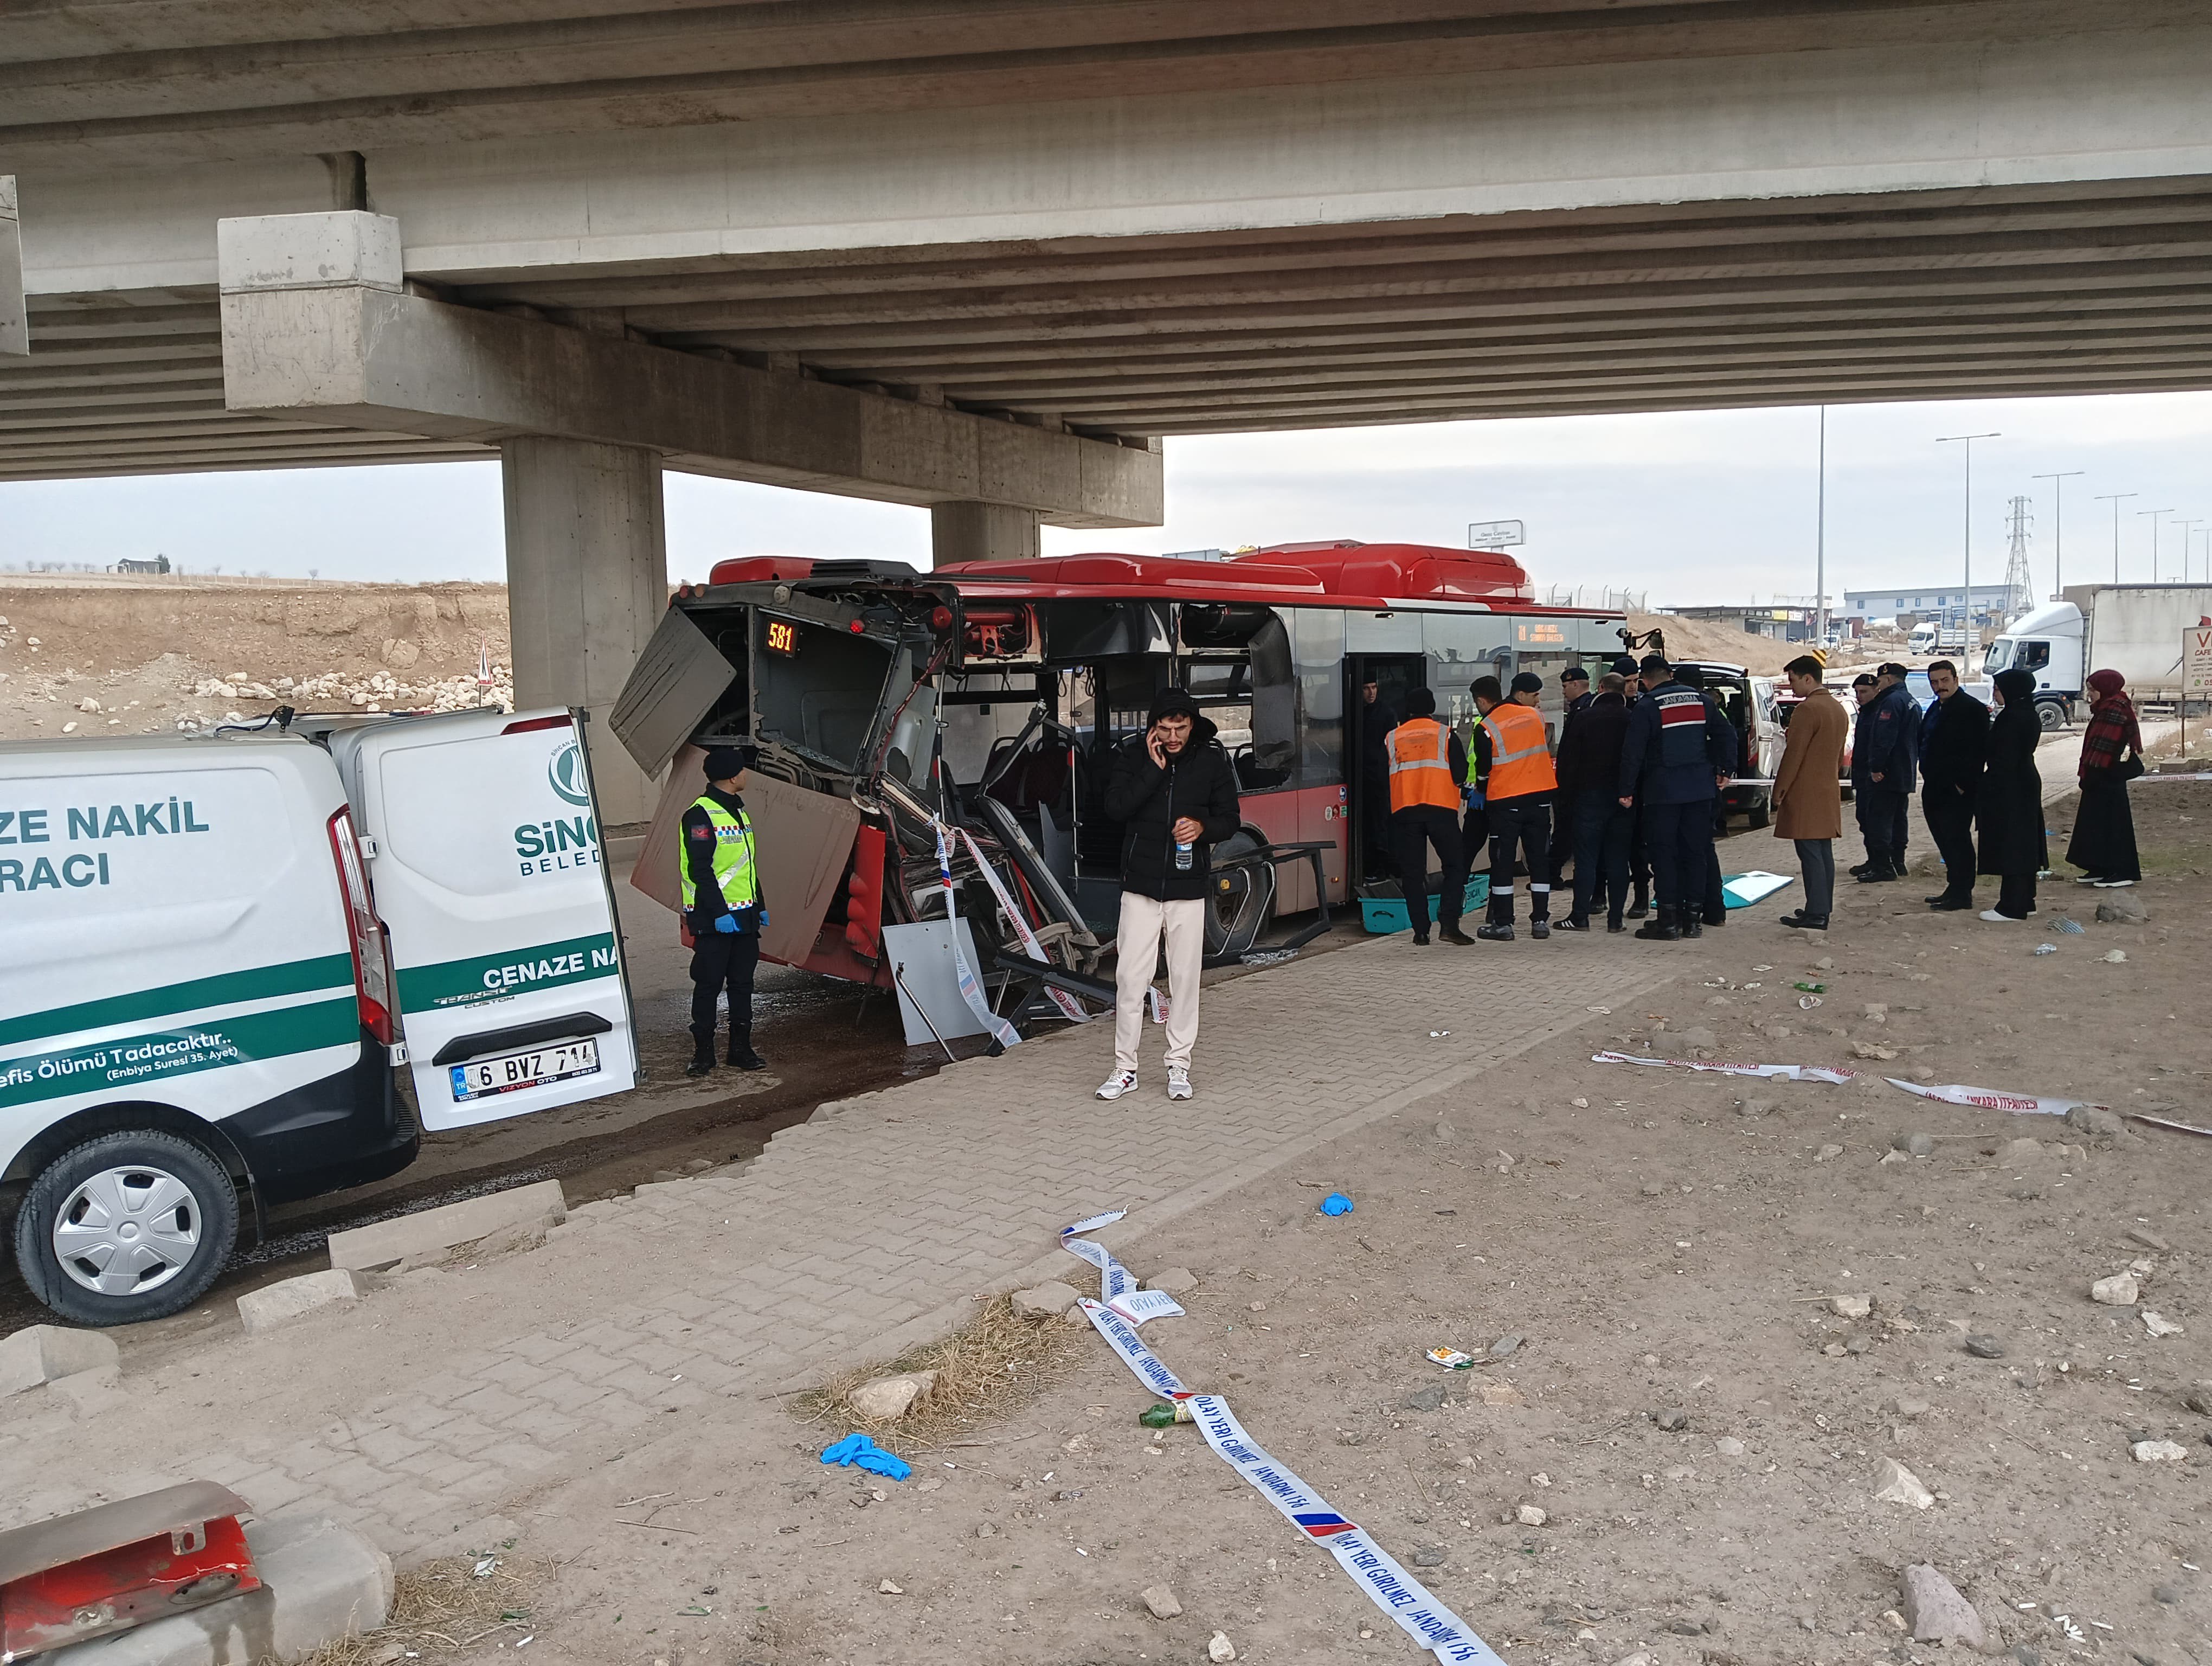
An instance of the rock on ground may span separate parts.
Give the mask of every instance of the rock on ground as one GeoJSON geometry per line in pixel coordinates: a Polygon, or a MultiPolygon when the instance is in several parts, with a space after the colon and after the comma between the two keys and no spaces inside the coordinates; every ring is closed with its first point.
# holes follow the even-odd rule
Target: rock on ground
{"type": "Polygon", "coordinates": [[[1875,1496],[1878,1499],[1907,1505],[1920,1511],[1930,1508],[1935,1501],[1933,1494],[1915,1474],[1893,1458],[1884,1457],[1877,1480],[1875,1496]]]}
{"type": "Polygon", "coordinates": [[[280,1281],[238,1297],[237,1306],[244,1329],[248,1335],[261,1334],[319,1308],[337,1304],[349,1304],[357,1299],[362,1292],[355,1274],[349,1269],[334,1268],[280,1281]]]}
{"type": "Polygon", "coordinates": [[[2187,1450],[2170,1439],[2136,1441],[2130,1446],[2130,1453],[2136,1462],[2144,1463],[2168,1462],[2176,1462],[2187,1461],[2187,1450]]]}
{"type": "Polygon", "coordinates": [[[1986,1632],[1979,1614],[1948,1579],[1932,1566],[1923,1564],[1907,1566],[1903,1576],[1901,1612],[1916,1642],[1960,1641],[1978,1651],[1986,1644],[1986,1632]]]}
{"type": "Polygon", "coordinates": [[[1063,1281],[1054,1280],[1014,1293],[1011,1299],[1015,1311],[1025,1316],[1040,1319],[1057,1316],[1067,1311],[1079,1300],[1079,1292],[1063,1281]]]}
{"type": "Polygon", "coordinates": [[[120,1359],[116,1342],[101,1332],[36,1324],[17,1331],[0,1341],[0,1397],[87,1372],[117,1368],[120,1359]]]}
{"type": "Polygon", "coordinates": [[[1198,1289],[1199,1280],[1189,1269],[1180,1266],[1163,1269],[1144,1281],[1143,1287],[1178,1298],[1198,1289]]]}
{"type": "Polygon", "coordinates": [[[1235,1647],[1224,1633],[1217,1632],[1210,1638],[1207,1647],[1208,1661],[1214,1663],[1234,1662],[1237,1657],[1235,1647]]]}
{"type": "Polygon", "coordinates": [[[848,1402],[860,1417],[872,1421],[891,1421],[904,1414],[933,1391],[937,1373],[932,1370],[878,1377],[859,1385],[846,1395],[848,1402]]]}
{"type": "Polygon", "coordinates": [[[2140,1293],[2137,1281],[2132,1274],[2125,1272],[2095,1280],[2091,1288],[2092,1299],[2101,1304],[2125,1306],[2134,1305],[2140,1293]]]}
{"type": "Polygon", "coordinates": [[[1836,1294],[1830,1298],[1831,1310],[1838,1316],[1848,1319],[1862,1319],[1869,1316],[1871,1310],[1871,1298],[1863,1294],[1836,1294]]]}
{"type": "Polygon", "coordinates": [[[1171,1589],[1164,1584],[1147,1588],[1142,1594],[1141,1599],[1148,1611],[1157,1619],[1165,1620],[1179,1617],[1183,1612],[1182,1605],[1171,1589]]]}

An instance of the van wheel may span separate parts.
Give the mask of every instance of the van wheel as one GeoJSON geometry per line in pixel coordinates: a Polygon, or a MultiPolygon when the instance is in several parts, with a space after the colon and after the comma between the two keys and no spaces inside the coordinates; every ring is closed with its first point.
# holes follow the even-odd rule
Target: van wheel
{"type": "Polygon", "coordinates": [[[58,1315],[79,1324],[105,1326],[143,1322],[179,1312],[205,1292],[228,1260],[237,1236],[237,1194],[225,1169],[200,1146],[175,1134],[149,1130],[104,1134],[61,1154],[37,1176],[25,1195],[15,1224],[15,1251],[21,1272],[33,1295],[58,1315]]]}

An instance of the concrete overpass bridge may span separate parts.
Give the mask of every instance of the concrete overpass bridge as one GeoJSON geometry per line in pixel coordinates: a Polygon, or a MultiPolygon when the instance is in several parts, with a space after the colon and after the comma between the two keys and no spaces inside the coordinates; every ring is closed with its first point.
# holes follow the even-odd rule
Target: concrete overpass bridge
{"type": "Polygon", "coordinates": [[[0,478],[501,456],[523,697],[606,702],[659,608],[663,466],[930,506],[941,558],[1030,553],[1038,523],[1108,528],[1161,519],[1160,440],[1212,431],[1566,412],[2205,387],[2212,374],[2212,10],[2191,0],[401,0],[365,14],[343,0],[24,0],[0,31],[0,173],[19,176],[29,354],[0,357],[0,478]]]}

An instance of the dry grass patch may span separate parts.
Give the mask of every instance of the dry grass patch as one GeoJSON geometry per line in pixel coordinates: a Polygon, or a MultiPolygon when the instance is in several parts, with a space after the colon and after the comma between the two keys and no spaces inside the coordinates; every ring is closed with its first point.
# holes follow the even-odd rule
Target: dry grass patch
{"type": "Polygon", "coordinates": [[[555,1571],[550,1562],[504,1553],[440,1560],[397,1575],[392,1614],[386,1626],[374,1632],[333,1641],[301,1659],[296,1666],[391,1666],[412,1656],[430,1660],[532,1635],[535,1600],[555,1571]]]}
{"type": "Polygon", "coordinates": [[[817,1425],[862,1432],[880,1439],[896,1432],[897,1450],[924,1451],[943,1447],[997,1426],[1062,1378],[1083,1355],[1091,1330],[1086,1323],[1080,1330],[1060,1320],[1034,1320],[1016,1313],[1007,1296],[989,1298],[967,1328],[942,1339],[909,1350],[889,1363],[868,1365],[842,1373],[791,1402],[795,1415],[817,1425]],[[878,1377],[923,1371],[937,1372],[933,1391],[904,1416],[886,1423],[861,1417],[847,1398],[854,1389],[878,1377]]]}

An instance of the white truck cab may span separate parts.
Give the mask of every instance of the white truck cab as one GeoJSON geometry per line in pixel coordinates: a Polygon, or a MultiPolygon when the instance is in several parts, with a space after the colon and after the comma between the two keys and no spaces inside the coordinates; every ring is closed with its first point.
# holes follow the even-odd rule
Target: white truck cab
{"type": "Polygon", "coordinates": [[[1984,659],[1984,673],[1992,678],[2002,670],[2027,670],[2036,678],[2035,704],[2040,725],[2047,732],[2062,727],[2069,719],[2074,702],[2080,698],[2085,686],[2085,617],[2072,601],[2057,601],[2033,611],[2013,623],[1991,645],[1984,659]]]}
{"type": "Polygon", "coordinates": [[[413,1160],[421,1134],[624,1091],[638,1079],[626,979],[585,751],[574,714],[485,711],[198,736],[0,745],[0,1194],[14,1202],[15,1259],[33,1294],[69,1321],[104,1326],[177,1312],[207,1289],[232,1251],[242,1213],[382,1178],[413,1160]],[[411,1067],[411,1096],[394,1081],[400,1063],[411,1067]]]}

